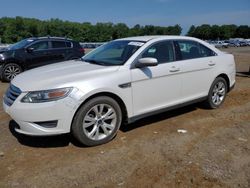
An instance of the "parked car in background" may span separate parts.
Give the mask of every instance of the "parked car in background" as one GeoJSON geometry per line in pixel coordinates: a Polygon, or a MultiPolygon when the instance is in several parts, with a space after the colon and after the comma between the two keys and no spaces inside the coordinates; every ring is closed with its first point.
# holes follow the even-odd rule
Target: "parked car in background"
{"type": "Polygon", "coordinates": [[[41,66],[59,62],[69,60],[81,58],[85,54],[83,49],[78,42],[69,39],[57,37],[40,37],[36,38],[31,38],[25,39],[6,48],[0,50],[0,76],[2,80],[8,82],[12,80],[15,76],[26,70],[41,66]]]}
{"type": "Polygon", "coordinates": [[[103,42],[87,42],[85,43],[80,43],[83,48],[90,49],[94,49],[104,44],[103,42]]]}
{"type": "Polygon", "coordinates": [[[89,44],[82,45],[83,48],[92,49],[96,48],[97,47],[93,44],[89,43],[89,44]]]}
{"type": "Polygon", "coordinates": [[[232,47],[240,47],[240,45],[239,41],[229,41],[229,46],[232,47]]]}
{"type": "Polygon", "coordinates": [[[8,44],[4,44],[0,43],[0,51],[7,48],[9,45],[8,44]]]}
{"type": "Polygon", "coordinates": [[[249,47],[250,45],[250,39],[246,39],[246,42],[249,47]]]}
{"type": "Polygon", "coordinates": [[[222,52],[205,42],[195,38],[180,36],[143,36],[120,39],[107,43],[85,55],[82,59],[55,64],[42,67],[22,73],[12,80],[3,100],[3,108],[17,123],[16,131],[23,134],[41,136],[62,134],[71,132],[80,143],[91,146],[107,143],[115,136],[122,122],[129,123],[147,116],[200,101],[204,101],[207,107],[214,109],[222,105],[228,92],[232,89],[235,83],[235,64],[233,55],[222,52]]]}
{"type": "Polygon", "coordinates": [[[0,53],[4,52],[5,51],[9,49],[6,47],[0,47],[0,53]]]}
{"type": "Polygon", "coordinates": [[[209,43],[217,48],[228,48],[229,45],[230,44],[224,41],[212,41],[209,43]]]}
{"type": "Polygon", "coordinates": [[[239,41],[240,46],[245,47],[243,46],[248,46],[248,42],[246,41],[239,41]]]}

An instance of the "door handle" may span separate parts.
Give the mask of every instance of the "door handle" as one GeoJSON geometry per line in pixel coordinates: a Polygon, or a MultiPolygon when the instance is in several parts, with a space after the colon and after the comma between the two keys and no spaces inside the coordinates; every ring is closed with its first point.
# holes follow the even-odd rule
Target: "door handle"
{"type": "Polygon", "coordinates": [[[172,67],[169,71],[173,73],[175,72],[179,72],[180,70],[180,68],[172,67]]]}
{"type": "Polygon", "coordinates": [[[217,63],[211,62],[209,62],[208,64],[209,66],[213,66],[217,63]]]}

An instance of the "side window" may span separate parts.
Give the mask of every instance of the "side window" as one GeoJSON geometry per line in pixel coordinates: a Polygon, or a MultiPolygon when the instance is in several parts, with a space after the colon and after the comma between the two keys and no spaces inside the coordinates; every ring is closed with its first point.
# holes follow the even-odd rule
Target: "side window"
{"type": "Polygon", "coordinates": [[[171,41],[163,41],[165,42],[160,42],[155,44],[150,47],[142,54],[142,58],[150,57],[155,58],[158,60],[158,63],[163,63],[170,62],[174,61],[174,53],[173,46],[171,41]]]}
{"type": "Polygon", "coordinates": [[[217,54],[205,46],[201,44],[200,43],[200,48],[202,58],[203,57],[207,57],[214,56],[217,54]]]}
{"type": "Polygon", "coordinates": [[[71,42],[66,42],[66,46],[67,48],[71,48],[73,46],[71,42]]]}
{"type": "Polygon", "coordinates": [[[40,50],[47,50],[48,48],[48,42],[46,41],[40,41],[42,42],[38,42],[30,46],[30,48],[33,48],[35,50],[33,51],[40,50]]]}
{"type": "Polygon", "coordinates": [[[200,58],[201,56],[200,51],[200,47],[198,43],[193,41],[177,41],[178,45],[180,49],[181,57],[182,55],[182,60],[197,58],[200,58]]]}
{"type": "Polygon", "coordinates": [[[52,41],[52,48],[65,48],[66,46],[65,42],[63,41],[52,41]]]}
{"type": "Polygon", "coordinates": [[[203,45],[199,43],[194,41],[185,40],[183,41],[177,41],[178,46],[180,51],[180,55],[182,60],[192,59],[206,57],[213,56],[216,54],[213,51],[203,45]]]}

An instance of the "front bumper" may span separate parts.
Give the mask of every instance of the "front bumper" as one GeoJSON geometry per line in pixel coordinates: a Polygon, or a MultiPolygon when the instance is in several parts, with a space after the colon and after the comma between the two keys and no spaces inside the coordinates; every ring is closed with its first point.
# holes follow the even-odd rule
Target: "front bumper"
{"type": "Polygon", "coordinates": [[[26,93],[22,93],[15,101],[10,107],[3,101],[3,107],[4,111],[10,115],[12,119],[16,121],[19,126],[14,129],[19,133],[29,135],[37,136],[56,135],[60,134],[69,133],[70,131],[72,120],[77,109],[80,104],[79,99],[76,98],[77,95],[71,95],[71,94],[67,97],[63,99],[57,101],[42,103],[21,103],[20,101],[26,93]],[[40,125],[36,122],[48,122],[51,121],[56,121],[57,123],[55,127],[50,127],[43,123],[44,124],[40,125]]]}

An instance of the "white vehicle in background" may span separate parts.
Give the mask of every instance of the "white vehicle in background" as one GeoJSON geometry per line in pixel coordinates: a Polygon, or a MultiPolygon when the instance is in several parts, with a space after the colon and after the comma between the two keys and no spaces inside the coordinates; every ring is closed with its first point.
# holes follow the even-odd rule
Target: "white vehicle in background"
{"type": "Polygon", "coordinates": [[[250,39],[246,39],[247,45],[250,46],[250,39]]]}
{"type": "Polygon", "coordinates": [[[85,145],[92,146],[106,143],[114,137],[122,123],[129,123],[144,117],[200,101],[204,101],[209,108],[217,108],[222,105],[228,92],[232,89],[235,83],[235,64],[233,55],[224,53],[205,42],[195,38],[179,36],[143,36],[120,39],[107,43],[85,55],[81,60],[76,60],[45,66],[22,73],[12,80],[10,86],[4,96],[3,105],[4,109],[17,123],[16,131],[23,134],[36,136],[62,134],[71,132],[79,142],[85,145]]]}
{"type": "Polygon", "coordinates": [[[222,41],[223,46],[224,48],[228,48],[229,46],[229,42],[227,41],[222,41]]]}
{"type": "Polygon", "coordinates": [[[228,48],[229,47],[229,43],[228,43],[224,41],[213,41],[209,44],[211,44],[217,48],[228,48]]]}

